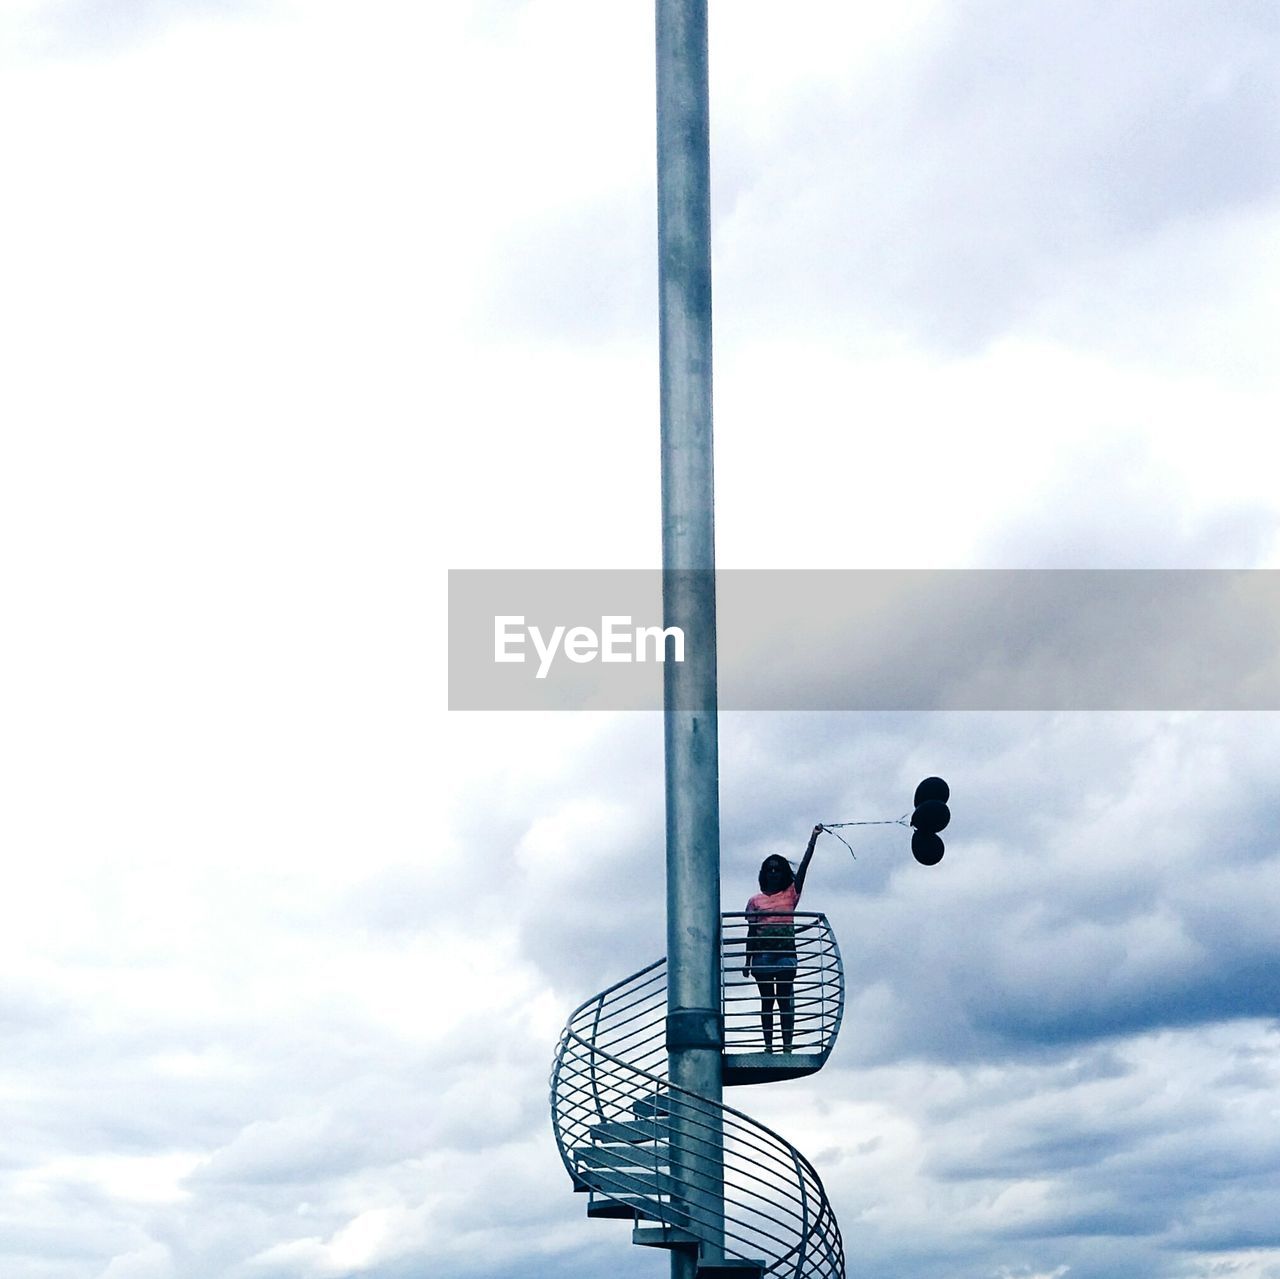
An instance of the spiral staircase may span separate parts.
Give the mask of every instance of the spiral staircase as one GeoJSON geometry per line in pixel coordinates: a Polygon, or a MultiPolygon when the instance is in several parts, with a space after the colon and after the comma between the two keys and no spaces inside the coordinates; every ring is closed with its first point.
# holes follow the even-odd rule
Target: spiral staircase
{"type": "MultiPolygon", "coordinates": [[[[698,1279],[845,1279],[843,1248],[838,1226],[816,1170],[792,1144],[746,1114],[674,1085],[667,1076],[666,1019],[666,961],[664,957],[587,1000],[572,1013],[559,1041],[550,1081],[552,1119],[557,1145],[576,1192],[586,1195],[587,1217],[631,1220],[633,1244],[685,1251],[695,1258],[698,1279]]],[[[795,913],[797,968],[794,990],[795,1037],[789,1051],[766,1051],[757,985],[741,971],[747,959],[747,916],[727,913],[722,920],[721,983],[724,1022],[723,1079],[726,1086],[768,1083],[815,1073],[826,1062],[838,1033],[844,1002],[843,968],[834,936],[823,914],[795,913]]]]}

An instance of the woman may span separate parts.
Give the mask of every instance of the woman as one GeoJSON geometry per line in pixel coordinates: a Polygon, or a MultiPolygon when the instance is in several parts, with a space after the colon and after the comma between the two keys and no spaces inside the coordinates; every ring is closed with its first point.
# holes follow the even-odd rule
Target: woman
{"type": "Polygon", "coordinates": [[[760,989],[762,1026],[766,1052],[773,1052],[773,1005],[778,1004],[783,1053],[791,1053],[794,1030],[794,984],[797,967],[793,912],[797,906],[818,836],[824,828],[818,824],[813,830],[799,868],[793,873],[789,861],[776,853],[763,860],[758,879],[761,891],[750,898],[745,907],[749,923],[746,945],[747,965],[742,971],[755,979],[760,989]]]}

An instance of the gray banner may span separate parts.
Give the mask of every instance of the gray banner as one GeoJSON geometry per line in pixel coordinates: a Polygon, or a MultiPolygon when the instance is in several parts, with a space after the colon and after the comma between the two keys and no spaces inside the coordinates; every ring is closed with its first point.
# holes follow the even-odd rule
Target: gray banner
{"type": "MultiPolygon", "coordinates": [[[[716,573],[720,708],[727,710],[1271,710],[1280,708],[1280,572],[1272,570],[778,570],[722,570],[716,573]]],[[[449,706],[456,710],[661,710],[663,662],[681,658],[681,636],[662,634],[662,584],[659,570],[454,570],[449,572],[449,706]]]]}

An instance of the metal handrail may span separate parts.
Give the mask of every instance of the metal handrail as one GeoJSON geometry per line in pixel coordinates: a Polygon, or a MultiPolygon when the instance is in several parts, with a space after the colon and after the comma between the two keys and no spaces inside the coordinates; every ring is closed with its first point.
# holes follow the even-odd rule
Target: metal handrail
{"type": "MultiPolygon", "coordinates": [[[[797,1036],[794,1051],[814,1058],[813,1067],[818,1069],[829,1057],[839,1031],[844,1007],[844,972],[838,945],[825,914],[792,911],[791,935],[786,939],[794,949],[796,965],[795,977],[785,983],[797,1036]]],[[[767,1042],[760,1013],[762,993],[757,980],[741,972],[753,955],[768,949],[768,939],[750,934],[759,917],[749,912],[728,912],[722,915],[722,1008],[725,1019],[725,1050],[727,1054],[766,1052],[767,1042]]]]}
{"type": "MultiPolygon", "coordinates": [[[[781,1273],[779,1267],[792,1258],[807,1252],[808,1275],[825,1279],[843,1279],[843,1258],[839,1235],[816,1172],[804,1157],[777,1134],[732,1107],[719,1106],[648,1072],[635,1072],[629,1090],[620,1096],[620,1118],[647,1098],[661,1098],[661,1111],[646,1119],[651,1141],[675,1135],[677,1118],[687,1147],[691,1137],[696,1149],[722,1148],[725,1156],[725,1228],[731,1254],[745,1257],[765,1251],[772,1260],[765,1273],[781,1273]],[[794,1192],[781,1182],[780,1176],[789,1167],[796,1169],[794,1192]],[[811,1196],[821,1210],[810,1217],[807,1202],[811,1196]],[[743,1150],[763,1152],[768,1158],[754,1158],[743,1150]],[[787,1207],[786,1200],[801,1204],[799,1210],[787,1207]]],[[[643,1204],[642,1213],[669,1226],[697,1233],[699,1224],[711,1229],[711,1220],[687,1197],[674,1200],[660,1182],[649,1188],[636,1181],[636,1174],[618,1170],[585,1168],[578,1164],[575,1174],[600,1193],[643,1204]]],[[[572,1116],[572,1096],[562,1095],[557,1134],[563,1154],[588,1134],[572,1116]]],[[[647,1152],[637,1149],[636,1167],[647,1152]]]]}
{"type": "MultiPolygon", "coordinates": [[[[578,1005],[561,1035],[550,1080],[553,1124],[559,1153],[576,1186],[633,1209],[637,1221],[645,1218],[697,1240],[723,1241],[726,1256],[766,1258],[765,1274],[790,1279],[844,1279],[843,1245],[817,1171],[789,1142],[744,1113],[672,1084],[666,1073],[666,960],[659,960],[578,1005]],[[724,1176],[700,1171],[701,1155],[724,1176]],[[702,1194],[716,1205],[715,1211],[699,1202],[702,1194]]],[[[837,948],[825,916],[795,913],[797,973],[792,992],[797,1032],[805,1025],[807,1042],[794,1058],[816,1068],[830,1052],[839,1028],[843,1002],[843,975],[837,948]]],[[[729,1002],[742,999],[726,963],[736,955],[739,968],[746,953],[747,916],[735,913],[724,916],[722,939],[727,1058],[753,1050],[758,1041],[729,1002]]]]}

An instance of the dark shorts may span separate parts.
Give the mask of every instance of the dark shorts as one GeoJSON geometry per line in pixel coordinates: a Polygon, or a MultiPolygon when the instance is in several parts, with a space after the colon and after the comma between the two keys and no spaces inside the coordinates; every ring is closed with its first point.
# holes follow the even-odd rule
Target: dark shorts
{"type": "Polygon", "coordinates": [[[750,957],[750,972],[757,981],[794,981],[797,969],[797,957],[794,952],[776,951],[760,951],[750,957]]]}

